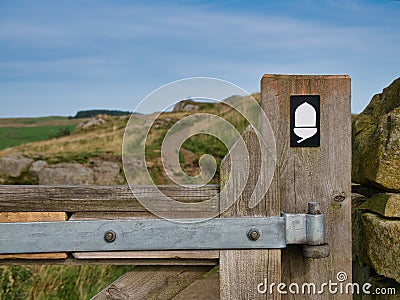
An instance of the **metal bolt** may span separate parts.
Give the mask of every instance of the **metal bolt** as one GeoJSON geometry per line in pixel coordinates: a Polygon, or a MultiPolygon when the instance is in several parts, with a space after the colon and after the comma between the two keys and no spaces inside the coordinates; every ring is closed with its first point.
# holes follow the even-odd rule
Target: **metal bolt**
{"type": "Polygon", "coordinates": [[[308,205],[308,214],[317,215],[317,214],[321,214],[320,205],[320,203],[318,202],[309,202],[308,205]]]}
{"type": "Polygon", "coordinates": [[[114,231],[110,230],[109,230],[104,233],[104,239],[105,241],[110,243],[115,241],[116,237],[116,233],[114,231]]]}
{"type": "Polygon", "coordinates": [[[248,231],[247,235],[250,240],[255,241],[259,239],[260,235],[261,235],[259,230],[255,228],[253,228],[248,231]]]}

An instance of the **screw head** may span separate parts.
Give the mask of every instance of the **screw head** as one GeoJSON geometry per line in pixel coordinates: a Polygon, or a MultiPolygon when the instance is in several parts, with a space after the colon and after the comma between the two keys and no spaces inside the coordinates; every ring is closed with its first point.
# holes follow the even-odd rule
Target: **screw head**
{"type": "Polygon", "coordinates": [[[253,228],[248,231],[247,235],[249,239],[249,240],[254,241],[258,240],[260,236],[261,235],[259,230],[255,228],[253,228]]]}
{"type": "Polygon", "coordinates": [[[115,241],[116,237],[116,233],[112,230],[109,230],[104,233],[104,239],[105,241],[110,243],[115,241]]]}

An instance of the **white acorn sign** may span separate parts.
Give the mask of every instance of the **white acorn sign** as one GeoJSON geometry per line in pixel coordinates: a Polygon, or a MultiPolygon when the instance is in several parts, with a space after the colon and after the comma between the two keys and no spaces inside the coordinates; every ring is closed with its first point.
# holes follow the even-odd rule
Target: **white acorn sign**
{"type": "Polygon", "coordinates": [[[306,96],[303,95],[299,96],[291,96],[291,147],[319,147],[319,125],[320,121],[319,110],[320,99],[319,96],[306,96]]]}
{"type": "Polygon", "coordinates": [[[294,132],[297,136],[302,138],[296,142],[300,143],[313,136],[317,133],[316,122],[316,112],[312,105],[306,102],[298,107],[295,112],[295,125],[294,132]]]}

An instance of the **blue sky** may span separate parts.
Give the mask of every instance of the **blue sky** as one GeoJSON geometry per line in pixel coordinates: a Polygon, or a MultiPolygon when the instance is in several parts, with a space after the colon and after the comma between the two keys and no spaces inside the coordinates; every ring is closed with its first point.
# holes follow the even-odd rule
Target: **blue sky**
{"type": "MultiPolygon", "coordinates": [[[[96,108],[133,110],[140,101],[153,90],[169,82],[188,77],[207,76],[228,80],[251,92],[259,92],[259,81],[263,73],[292,74],[349,74],[352,78],[352,112],[360,112],[368,103],[373,94],[378,93],[400,75],[400,1],[344,0],[236,1],[156,1],[100,0],[60,1],[0,0],[0,117],[59,115],[74,115],[77,110],[96,108]]],[[[147,112],[162,109],[162,107],[148,107],[147,112]]]]}

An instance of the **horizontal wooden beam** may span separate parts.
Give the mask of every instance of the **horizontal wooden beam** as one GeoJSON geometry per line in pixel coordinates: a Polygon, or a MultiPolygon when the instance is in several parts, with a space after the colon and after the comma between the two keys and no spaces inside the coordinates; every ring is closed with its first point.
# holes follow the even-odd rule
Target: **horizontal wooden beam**
{"type": "MultiPolygon", "coordinates": [[[[43,186],[37,185],[33,186],[19,185],[9,186],[0,186],[0,212],[30,212],[30,214],[37,212],[68,212],[74,214],[69,220],[88,219],[125,219],[142,217],[149,218],[156,217],[145,209],[135,197],[128,186],[43,186]]],[[[70,256],[66,259],[54,259],[50,261],[46,259],[35,259],[31,258],[19,259],[7,258],[0,260],[0,265],[43,264],[78,265],[98,264],[137,265],[216,265],[219,257],[219,251],[173,251],[131,252],[107,253],[78,253],[76,259],[70,256]]],[[[173,212],[175,217],[189,218],[198,217],[206,217],[210,214],[215,215],[219,208],[218,203],[219,185],[195,186],[187,188],[172,186],[158,186],[159,190],[166,195],[180,201],[195,203],[205,201],[209,204],[204,211],[199,211],[195,208],[191,211],[173,212]]],[[[169,210],[163,203],[163,199],[155,191],[155,187],[147,186],[138,186],[134,189],[142,196],[160,202],[160,210],[169,210]]]]}
{"type": "MultiPolygon", "coordinates": [[[[112,211],[117,212],[146,212],[146,210],[136,198],[128,186],[52,186],[30,185],[4,185],[0,187],[0,211],[5,212],[44,212],[48,211],[55,212],[108,212],[112,211]]],[[[182,187],[175,185],[156,186],[162,193],[178,201],[189,203],[196,203],[204,201],[210,205],[206,207],[206,212],[218,212],[218,201],[219,185],[211,185],[187,187],[182,187]]],[[[158,206],[160,211],[170,211],[163,200],[156,191],[155,186],[138,186],[134,189],[141,199],[145,198],[155,202],[159,202],[158,206]]],[[[197,207],[187,209],[188,212],[197,211],[197,207]]]]}
{"type": "Polygon", "coordinates": [[[171,299],[181,291],[213,268],[209,266],[160,266],[156,267],[150,266],[139,266],[134,268],[131,272],[125,274],[118,279],[98,294],[91,299],[95,300],[122,299],[171,299]]]}

